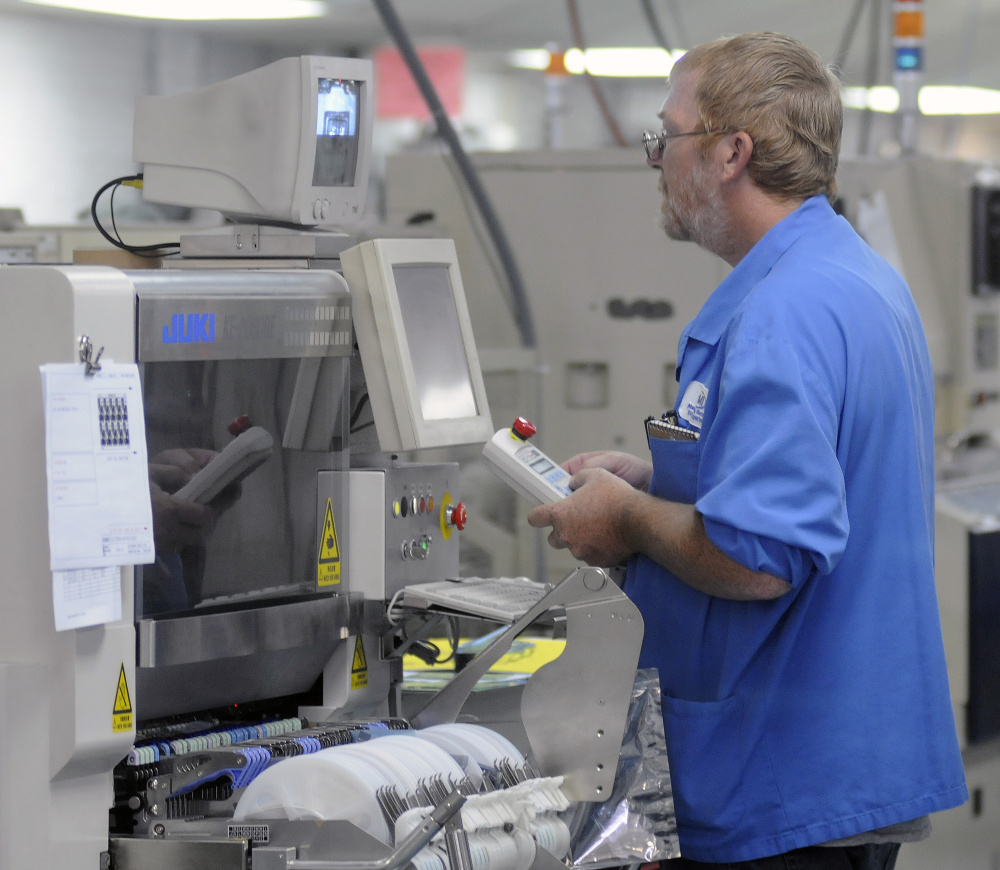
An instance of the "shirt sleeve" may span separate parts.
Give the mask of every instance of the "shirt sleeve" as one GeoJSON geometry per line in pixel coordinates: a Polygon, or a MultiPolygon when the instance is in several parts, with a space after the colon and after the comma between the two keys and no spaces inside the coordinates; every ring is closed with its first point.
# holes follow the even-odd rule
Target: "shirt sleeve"
{"type": "Polygon", "coordinates": [[[696,508],[702,515],[709,538],[731,558],[751,569],[771,573],[797,586],[815,570],[825,575],[834,568],[846,546],[849,529],[844,478],[836,452],[841,390],[806,368],[791,341],[783,337],[739,341],[726,350],[716,413],[703,435],[696,508]]]}

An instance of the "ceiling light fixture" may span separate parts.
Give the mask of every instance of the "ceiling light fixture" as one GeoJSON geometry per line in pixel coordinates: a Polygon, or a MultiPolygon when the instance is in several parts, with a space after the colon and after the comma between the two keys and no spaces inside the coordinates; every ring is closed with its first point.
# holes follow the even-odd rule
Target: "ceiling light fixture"
{"type": "MultiPolygon", "coordinates": [[[[565,53],[565,66],[568,73],[580,75],[586,72],[595,76],[641,78],[645,77],[664,78],[668,76],[675,60],[682,55],[682,51],[670,53],[661,48],[591,48],[584,51],[573,47],[565,53]]],[[[509,61],[512,66],[525,69],[544,70],[548,68],[551,55],[545,49],[514,51],[509,56],[509,61]]]]}
{"type": "MultiPolygon", "coordinates": [[[[961,86],[928,86],[920,87],[918,102],[921,114],[928,116],[1000,114],[1000,90],[961,86]]],[[[843,90],[844,107],[856,109],[868,108],[876,112],[893,113],[899,110],[899,94],[894,86],[878,86],[873,88],[849,87],[843,90]]]]}
{"type": "MultiPolygon", "coordinates": [[[[582,51],[575,48],[567,51],[564,59],[566,71],[577,75],[586,72],[596,76],[667,78],[673,65],[685,52],[680,50],[669,53],[661,48],[593,48],[582,51]]],[[[928,86],[920,88],[919,99],[920,112],[925,115],[955,115],[1000,114],[1000,90],[971,87],[943,86],[928,86]]],[[[877,86],[872,88],[846,87],[843,92],[845,108],[858,109],[867,108],[880,113],[893,113],[899,111],[899,93],[894,86],[877,86]]],[[[545,48],[511,52],[507,61],[516,68],[544,71],[549,68],[551,55],[545,48]]]]}
{"type": "Polygon", "coordinates": [[[26,3],[81,11],[150,19],[193,21],[224,20],[267,20],[321,17],[326,14],[326,4],[320,0],[21,0],[26,3]]]}

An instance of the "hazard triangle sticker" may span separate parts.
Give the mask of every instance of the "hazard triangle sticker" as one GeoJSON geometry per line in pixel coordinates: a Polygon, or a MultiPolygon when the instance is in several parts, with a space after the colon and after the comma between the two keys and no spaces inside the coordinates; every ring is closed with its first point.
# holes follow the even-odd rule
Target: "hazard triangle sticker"
{"type": "Polygon", "coordinates": [[[122,663],[118,680],[114,705],[112,729],[115,733],[130,731],[133,726],[133,711],[123,662],[122,663]]]}
{"type": "Polygon", "coordinates": [[[332,508],[332,499],[328,497],[325,513],[318,558],[318,569],[317,582],[320,587],[339,584],[341,579],[341,559],[339,546],[332,508]]]}
{"type": "Polygon", "coordinates": [[[368,686],[368,667],[363,645],[362,636],[357,635],[351,673],[351,689],[356,690],[368,686]]]}

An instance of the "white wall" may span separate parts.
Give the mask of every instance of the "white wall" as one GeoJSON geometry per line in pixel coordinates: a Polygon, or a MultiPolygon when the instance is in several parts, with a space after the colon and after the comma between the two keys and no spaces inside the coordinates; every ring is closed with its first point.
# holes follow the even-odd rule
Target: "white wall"
{"type": "Polygon", "coordinates": [[[104,182],[136,171],[131,156],[133,98],[141,94],[179,92],[251,69],[273,59],[264,50],[231,45],[176,31],[126,25],[110,25],[0,14],[0,154],[0,207],[21,207],[29,224],[73,223],[83,213],[86,219],[92,197],[104,182]]]}

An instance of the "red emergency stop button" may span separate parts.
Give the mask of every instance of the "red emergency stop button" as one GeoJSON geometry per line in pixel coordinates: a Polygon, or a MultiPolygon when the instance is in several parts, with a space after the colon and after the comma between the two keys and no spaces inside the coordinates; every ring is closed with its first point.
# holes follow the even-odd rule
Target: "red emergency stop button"
{"type": "Polygon", "coordinates": [[[446,521],[449,526],[453,526],[459,530],[463,530],[467,522],[467,509],[463,502],[459,502],[447,509],[446,521]]]}
{"type": "Polygon", "coordinates": [[[527,440],[536,433],[537,429],[530,421],[522,417],[518,417],[512,426],[512,430],[516,436],[523,440],[527,440]]]}
{"type": "Polygon", "coordinates": [[[252,423],[251,418],[247,415],[241,415],[233,420],[229,425],[228,428],[229,433],[235,437],[241,434],[248,429],[252,427],[252,423]]]}

